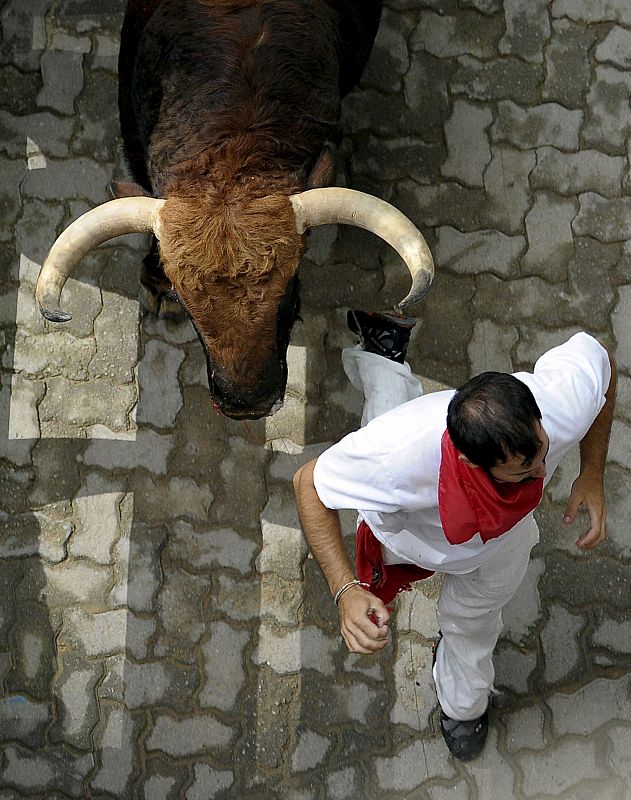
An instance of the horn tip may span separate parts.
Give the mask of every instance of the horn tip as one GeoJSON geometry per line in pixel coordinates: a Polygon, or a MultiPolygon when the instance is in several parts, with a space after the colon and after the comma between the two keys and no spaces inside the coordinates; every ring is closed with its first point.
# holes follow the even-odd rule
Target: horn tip
{"type": "Polygon", "coordinates": [[[72,316],[66,312],[65,312],[60,309],[52,309],[40,308],[40,311],[43,317],[48,320],[55,323],[62,323],[70,321],[72,318],[72,316]]]}

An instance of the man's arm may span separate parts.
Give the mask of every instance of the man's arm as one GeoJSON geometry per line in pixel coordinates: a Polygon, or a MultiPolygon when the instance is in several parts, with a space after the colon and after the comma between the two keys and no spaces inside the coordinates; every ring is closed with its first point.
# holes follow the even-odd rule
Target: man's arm
{"type": "MultiPolygon", "coordinates": [[[[301,467],[296,473],[293,480],[297,505],[304,533],[310,548],[326,579],[333,597],[342,586],[356,578],[343,542],[338,512],[323,505],[314,487],[313,474],[316,459],[301,467]]],[[[370,654],[382,649],[387,643],[387,622],[389,614],[383,602],[359,586],[353,586],[342,595],[339,601],[341,633],[350,652],[370,654]],[[372,613],[377,621],[377,626],[370,619],[372,613]]]]}
{"type": "Polygon", "coordinates": [[[611,378],[605,397],[605,404],[580,443],[580,474],[573,484],[563,521],[567,526],[573,522],[580,506],[586,508],[590,518],[590,529],[576,541],[576,546],[583,549],[591,549],[606,539],[606,510],[604,490],[604,473],[609,440],[613,419],[617,381],[617,369],[615,360],[609,352],[609,359],[611,367],[611,378]]]}

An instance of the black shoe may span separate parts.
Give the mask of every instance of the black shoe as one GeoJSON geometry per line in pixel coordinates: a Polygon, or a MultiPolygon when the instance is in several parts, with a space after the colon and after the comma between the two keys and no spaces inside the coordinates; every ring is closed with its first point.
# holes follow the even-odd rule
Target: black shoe
{"type": "Polygon", "coordinates": [[[474,759],[482,752],[488,733],[488,710],[483,715],[473,720],[465,721],[453,720],[441,711],[440,725],[443,738],[453,756],[462,761],[469,761],[474,759]]]}
{"type": "MultiPolygon", "coordinates": [[[[441,732],[444,740],[452,755],[462,761],[469,761],[475,759],[481,752],[485,744],[488,732],[488,710],[483,715],[473,720],[467,721],[460,721],[450,718],[441,709],[440,722],[441,732]]],[[[437,639],[432,648],[432,670],[435,664],[438,646],[442,638],[442,632],[439,630],[437,639]]]]}
{"type": "Polygon", "coordinates": [[[348,310],[347,315],[347,324],[350,330],[357,335],[364,350],[373,353],[383,356],[399,363],[404,362],[411,331],[416,323],[416,319],[405,317],[394,312],[375,313],[358,310],[348,310]]]}

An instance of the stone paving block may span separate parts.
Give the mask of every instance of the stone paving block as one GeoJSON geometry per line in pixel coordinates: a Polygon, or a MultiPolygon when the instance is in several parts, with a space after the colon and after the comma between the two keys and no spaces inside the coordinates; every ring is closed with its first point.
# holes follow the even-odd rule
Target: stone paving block
{"type": "Polygon", "coordinates": [[[170,759],[165,759],[159,756],[152,756],[146,759],[146,769],[147,777],[140,786],[139,795],[140,800],[179,800],[184,785],[190,783],[190,777],[188,767],[177,765],[170,759]]]}
{"type": "Polygon", "coordinates": [[[620,678],[611,680],[605,679],[596,679],[571,694],[557,693],[548,699],[547,703],[552,713],[554,729],[561,738],[568,734],[587,736],[592,734],[610,721],[630,719],[631,703],[629,692],[631,678],[628,674],[620,678]]]}
{"type": "Polygon", "coordinates": [[[542,62],[544,48],[550,36],[550,25],[548,12],[549,0],[537,0],[533,2],[526,3],[521,0],[504,0],[504,12],[506,23],[506,31],[499,43],[499,52],[518,57],[531,62],[542,62]]]}
{"type": "Polygon", "coordinates": [[[542,709],[539,705],[534,705],[515,712],[503,718],[506,729],[506,735],[503,740],[504,745],[510,754],[517,753],[523,750],[532,750],[543,751],[547,745],[547,738],[544,734],[545,717],[542,709]]]}
{"type": "Polygon", "coordinates": [[[83,86],[83,73],[82,69],[83,59],[81,53],[56,50],[48,50],[41,56],[41,66],[43,86],[36,100],[38,107],[50,107],[63,114],[71,115],[75,112],[74,103],[83,86]]]}
{"type": "Polygon", "coordinates": [[[426,790],[430,800],[470,800],[471,796],[470,788],[464,780],[460,780],[453,786],[446,787],[440,785],[429,787],[426,790]]]}
{"type": "Polygon", "coordinates": [[[43,564],[43,573],[46,583],[42,591],[49,608],[63,608],[69,605],[90,602],[93,606],[104,603],[105,593],[112,578],[110,570],[106,567],[79,560],[65,562],[58,564],[43,564]]]}
{"type": "Polygon", "coordinates": [[[49,200],[57,200],[61,198],[80,198],[91,204],[95,205],[108,200],[107,188],[112,179],[113,171],[111,166],[98,164],[83,158],[61,160],[50,158],[47,163],[47,168],[28,172],[22,182],[22,189],[26,196],[49,200]]]}
{"type": "Polygon", "coordinates": [[[132,657],[139,659],[147,657],[147,642],[154,632],[156,624],[154,618],[141,618],[122,608],[98,613],[88,613],[80,608],[69,608],[64,615],[64,624],[58,638],[58,646],[62,649],[80,652],[91,658],[108,656],[117,653],[129,652],[132,657]]]}
{"type": "Polygon", "coordinates": [[[608,730],[608,735],[611,742],[611,754],[609,757],[609,761],[617,775],[621,776],[626,782],[627,791],[631,786],[631,729],[625,724],[617,724],[611,726],[608,730]]]}
{"type": "MultiPolygon", "coordinates": [[[[404,120],[406,129],[423,134],[438,130],[442,133],[442,124],[448,117],[451,110],[447,91],[448,81],[453,69],[452,65],[419,52],[416,56],[403,80],[403,93],[406,109],[392,119],[404,120]]],[[[387,133],[387,119],[383,120],[383,133],[387,133]]],[[[363,122],[364,125],[370,117],[366,112],[363,122]]],[[[353,130],[361,129],[361,123],[359,127],[353,126],[353,130]]],[[[393,98],[389,98],[391,105],[393,98]]]]}
{"type": "Polygon", "coordinates": [[[406,110],[404,98],[399,94],[387,94],[368,88],[354,91],[343,100],[341,114],[345,129],[352,130],[356,132],[370,130],[382,135],[392,135],[399,132],[399,121],[406,110]]]}
{"type": "Polygon", "coordinates": [[[135,613],[152,612],[155,596],[161,584],[162,576],[160,561],[160,554],[167,536],[165,529],[149,527],[132,519],[135,510],[132,496],[129,509],[123,501],[121,523],[122,531],[113,551],[116,574],[116,581],[111,591],[109,603],[113,606],[126,606],[135,613]]]}
{"type": "Polygon", "coordinates": [[[442,584],[443,576],[437,574],[414,585],[411,591],[406,591],[399,594],[396,601],[395,614],[393,621],[397,631],[403,634],[414,632],[429,640],[435,639],[438,631],[436,616],[436,605],[442,584]]]}
{"type": "Polygon", "coordinates": [[[357,797],[361,796],[361,792],[358,773],[354,766],[328,773],[327,780],[327,792],[326,796],[327,800],[352,800],[357,797]]]}
{"type": "Polygon", "coordinates": [[[521,645],[529,635],[536,622],[540,619],[541,609],[540,591],[538,586],[540,577],[544,574],[546,567],[544,560],[531,557],[524,579],[509,602],[502,611],[504,626],[503,637],[517,645],[521,645]]]}
{"type": "Polygon", "coordinates": [[[553,330],[545,330],[538,327],[534,329],[522,329],[521,339],[516,348],[515,359],[518,365],[528,365],[532,366],[541,355],[554,347],[559,345],[569,340],[574,334],[580,330],[576,325],[571,327],[558,327],[553,330]]]}
{"type": "Polygon", "coordinates": [[[29,283],[34,287],[36,283],[40,268],[55,238],[55,233],[59,228],[64,215],[64,210],[60,204],[50,205],[37,199],[24,199],[23,204],[23,213],[14,231],[16,243],[16,248],[20,253],[19,268],[15,277],[22,284],[29,283]]]}
{"type": "Polygon", "coordinates": [[[0,155],[0,217],[2,221],[0,228],[0,241],[9,241],[12,237],[12,231],[20,215],[20,192],[26,172],[26,164],[24,160],[12,160],[0,155]]]}
{"type": "Polygon", "coordinates": [[[512,363],[510,354],[513,347],[518,342],[518,333],[513,327],[499,326],[490,320],[479,320],[474,323],[473,336],[468,346],[468,353],[471,366],[471,374],[475,375],[485,371],[492,371],[513,372],[512,363]]]}
{"type": "Polygon", "coordinates": [[[251,567],[251,558],[259,545],[241,535],[234,530],[222,528],[197,532],[190,523],[184,520],[178,520],[175,525],[166,550],[174,558],[187,564],[195,570],[206,569],[218,566],[234,569],[243,574],[249,574],[251,567]]]}
{"type": "Polygon", "coordinates": [[[495,685],[505,687],[511,691],[520,694],[528,693],[528,680],[537,667],[537,659],[535,653],[526,653],[508,646],[500,646],[495,651],[493,659],[495,670],[495,685]]]}
{"type": "Polygon", "coordinates": [[[14,114],[22,115],[28,113],[35,101],[35,97],[41,88],[41,75],[37,73],[23,73],[11,65],[5,64],[0,69],[0,106],[7,108],[14,114]]]}
{"type": "Polygon", "coordinates": [[[344,663],[344,669],[348,672],[356,672],[378,681],[383,681],[384,671],[384,664],[370,656],[362,656],[358,654],[349,653],[346,657],[344,663]]]}
{"type": "Polygon", "coordinates": [[[93,756],[89,754],[78,756],[58,751],[40,752],[36,754],[16,746],[7,746],[4,750],[5,762],[3,778],[6,787],[13,787],[24,793],[30,794],[44,792],[59,791],[72,798],[80,798],[84,796],[83,783],[93,765],[93,756]]]}
{"type": "Polygon", "coordinates": [[[217,757],[217,750],[224,750],[233,738],[234,732],[229,726],[223,724],[209,714],[203,715],[191,715],[181,720],[165,715],[158,715],[147,739],[146,746],[148,751],[158,750],[173,757],[186,757],[205,752],[217,757]]]}
{"type": "Polygon", "coordinates": [[[43,436],[70,438],[83,435],[79,431],[85,431],[91,426],[102,424],[106,425],[115,432],[124,432],[130,428],[130,413],[137,401],[136,388],[131,384],[122,387],[108,380],[96,379],[80,383],[62,378],[51,377],[46,382],[46,394],[38,408],[43,436]]]}
{"type": "Polygon", "coordinates": [[[552,15],[556,17],[566,16],[581,23],[617,22],[623,25],[631,25],[631,10],[624,0],[607,0],[601,3],[594,3],[589,0],[554,0],[551,7],[552,15]]]}
{"type": "Polygon", "coordinates": [[[41,748],[45,742],[44,738],[45,730],[51,718],[51,708],[48,702],[36,702],[22,695],[10,694],[3,697],[0,701],[0,740],[5,741],[16,740],[32,748],[41,748]]]}
{"type": "Polygon", "coordinates": [[[289,580],[302,578],[302,563],[308,552],[306,541],[301,531],[294,503],[289,499],[280,501],[273,497],[268,502],[261,515],[262,548],[256,560],[256,568],[259,573],[273,573],[289,580]]]}
{"type": "Polygon", "coordinates": [[[313,769],[319,765],[326,755],[330,747],[330,742],[328,738],[323,736],[312,730],[305,729],[299,732],[296,746],[292,755],[292,769],[296,772],[300,772],[313,769]]]}
{"type": "Polygon", "coordinates": [[[90,364],[90,373],[96,377],[107,377],[125,383],[132,381],[138,353],[138,303],[113,292],[103,292],[103,309],[95,321],[94,330],[97,351],[90,364]]]}
{"type": "Polygon", "coordinates": [[[18,329],[15,335],[14,352],[7,348],[2,363],[10,368],[11,362],[14,369],[27,375],[46,377],[57,375],[62,375],[70,380],[84,380],[87,376],[88,365],[95,352],[95,345],[93,339],[78,339],[63,331],[56,330],[40,335],[34,335],[18,329]]]}
{"type": "Polygon", "coordinates": [[[26,379],[23,375],[13,374],[9,383],[5,381],[0,389],[0,418],[8,421],[8,432],[0,438],[0,456],[8,459],[14,464],[25,466],[31,462],[31,456],[33,447],[40,434],[40,427],[37,409],[44,395],[45,388],[42,383],[26,379]]]}
{"type": "Polygon", "coordinates": [[[624,115],[628,107],[628,99],[631,88],[631,74],[614,67],[604,66],[597,66],[587,99],[587,103],[589,110],[586,122],[582,132],[582,141],[587,145],[611,154],[626,154],[626,140],[631,131],[631,123],[624,115]]]}
{"type": "Polygon", "coordinates": [[[433,778],[441,778],[445,780],[453,780],[456,776],[453,760],[447,757],[445,744],[441,738],[433,737],[420,739],[408,745],[391,757],[376,757],[373,761],[379,787],[382,792],[392,791],[403,792],[409,792],[420,786],[427,780],[433,778]]]}
{"type": "Polygon", "coordinates": [[[510,800],[521,800],[521,795],[516,788],[517,770],[511,760],[505,758],[498,748],[498,734],[497,729],[491,721],[487,742],[480,757],[466,764],[466,772],[473,781],[479,793],[478,797],[490,800],[495,797],[510,800]]]}
{"type": "Polygon", "coordinates": [[[464,55],[458,58],[456,68],[449,80],[449,91],[455,95],[464,95],[470,99],[490,102],[507,100],[526,105],[539,103],[539,86],[543,76],[541,65],[525,63],[523,60],[509,56],[499,59],[481,60],[468,55],[464,55]]]}
{"type": "Polygon", "coordinates": [[[569,290],[567,294],[567,320],[574,319],[590,330],[603,330],[608,328],[612,315],[611,311],[615,301],[615,289],[612,278],[615,271],[615,266],[620,256],[620,248],[618,244],[605,244],[589,237],[574,237],[574,254],[568,264],[569,290]],[[598,295],[599,302],[594,304],[594,275],[599,275],[598,295]]]}
{"type": "Polygon", "coordinates": [[[139,429],[134,439],[130,439],[130,432],[117,433],[102,425],[95,425],[88,431],[90,441],[83,455],[83,463],[89,466],[97,466],[106,469],[131,470],[138,468],[145,469],[154,474],[163,475],[167,474],[167,461],[172,445],[172,435],[162,435],[147,429],[139,429]]]}
{"type": "Polygon", "coordinates": [[[579,235],[586,235],[594,237],[600,241],[607,242],[623,241],[631,237],[631,227],[626,217],[631,207],[631,198],[605,198],[598,194],[587,192],[579,195],[580,208],[572,226],[575,233],[579,235]]]}
{"type": "MultiPolygon", "coordinates": [[[[628,605],[628,571],[614,558],[590,558],[589,552],[581,553],[575,549],[576,556],[571,557],[561,552],[552,552],[547,557],[547,569],[543,576],[540,587],[543,595],[547,596],[549,602],[556,601],[576,607],[586,606],[606,602],[614,609],[626,609],[628,605]]],[[[614,430],[612,442],[618,434],[614,430]]]]}
{"type": "Polygon", "coordinates": [[[627,166],[626,158],[607,155],[596,150],[582,150],[576,153],[564,153],[554,148],[544,147],[536,151],[537,163],[530,176],[531,186],[535,189],[546,189],[560,194],[573,196],[586,192],[592,192],[608,197],[620,196],[623,177],[627,166]]]}
{"type": "Polygon", "coordinates": [[[370,58],[362,76],[362,86],[377,86],[383,91],[395,92],[400,88],[401,77],[407,72],[410,62],[406,39],[410,32],[412,25],[405,16],[392,13],[386,6],[382,13],[379,29],[373,45],[370,58]]]}
{"type": "Polygon", "coordinates": [[[421,10],[418,23],[409,42],[409,46],[412,52],[423,50],[438,58],[452,58],[465,55],[486,59],[492,58],[496,53],[497,45],[503,31],[503,20],[499,17],[485,18],[474,12],[468,11],[460,11],[448,15],[421,10]]]}
{"type": "Polygon", "coordinates": [[[619,287],[618,291],[619,297],[612,316],[612,326],[617,345],[615,352],[615,356],[620,369],[628,372],[631,371],[631,323],[629,315],[631,311],[631,286],[625,285],[619,287]]]}
{"type": "Polygon", "coordinates": [[[112,557],[112,548],[119,534],[119,507],[124,495],[120,493],[111,492],[74,498],[73,509],[76,522],[76,528],[68,547],[68,552],[74,557],[83,557],[104,565],[111,563],[112,557]]]}
{"type": "Polygon", "coordinates": [[[144,354],[136,369],[136,373],[140,394],[137,418],[138,422],[147,422],[158,428],[173,427],[176,417],[182,406],[182,396],[178,381],[178,370],[184,359],[184,352],[158,340],[154,339],[146,343],[144,354]]]}
{"type": "Polygon", "coordinates": [[[266,664],[279,674],[288,674],[306,669],[312,669],[325,675],[332,676],[335,670],[333,660],[340,646],[338,640],[326,635],[319,629],[313,626],[306,626],[301,629],[280,633],[270,624],[263,622],[259,628],[259,643],[251,657],[256,665],[266,664]]]}
{"type": "Polygon", "coordinates": [[[175,712],[192,711],[193,696],[199,682],[195,668],[167,661],[146,661],[142,663],[135,663],[123,655],[115,655],[107,659],[105,676],[98,688],[98,697],[116,701],[132,711],[141,708],[154,706],[169,707],[175,712]]]}
{"type": "Polygon", "coordinates": [[[337,683],[331,693],[331,717],[343,724],[351,721],[363,725],[377,724],[385,705],[383,692],[372,688],[361,680],[349,685],[337,683]]]}
{"type": "Polygon", "coordinates": [[[505,233],[514,234],[523,232],[525,217],[532,203],[532,197],[528,186],[529,177],[536,163],[536,156],[534,152],[523,151],[504,145],[494,145],[491,149],[492,157],[484,172],[484,186],[486,193],[486,201],[483,210],[483,217],[489,227],[496,228],[505,233]]]}
{"type": "Polygon", "coordinates": [[[50,740],[57,743],[70,744],[85,751],[92,750],[92,733],[99,720],[99,710],[95,700],[95,687],[103,676],[103,667],[101,663],[90,662],[80,656],[64,653],[61,659],[61,669],[55,677],[54,690],[56,701],[56,717],[49,735],[50,740]]]}
{"type": "Polygon", "coordinates": [[[270,572],[262,575],[260,582],[260,605],[259,612],[261,619],[275,621],[281,625],[295,625],[301,623],[305,616],[305,598],[304,585],[302,579],[288,580],[274,573],[270,572]]]}
{"type": "Polygon", "coordinates": [[[591,637],[594,646],[606,648],[614,653],[620,653],[624,654],[631,653],[631,621],[624,619],[620,621],[602,616],[591,637]]]}
{"type": "Polygon", "coordinates": [[[68,154],[68,143],[72,135],[73,123],[70,118],[63,118],[48,112],[39,112],[30,114],[16,115],[0,110],[0,149],[11,158],[16,159],[24,158],[27,154],[27,138],[31,139],[42,151],[45,157],[65,158],[68,154]]]}
{"type": "Polygon", "coordinates": [[[567,265],[574,252],[572,229],[572,222],[576,214],[577,208],[575,199],[564,199],[550,193],[541,192],[536,194],[534,203],[526,217],[526,228],[528,247],[522,259],[521,268],[523,274],[538,274],[552,281],[561,281],[567,276],[567,265]]]}
{"type": "Polygon", "coordinates": [[[136,717],[122,706],[109,704],[101,710],[101,720],[94,734],[96,747],[99,753],[99,766],[91,778],[90,785],[93,792],[101,790],[111,796],[125,800],[130,796],[130,787],[140,771],[140,764],[134,744],[138,739],[145,717],[136,717]]]}
{"type": "Polygon", "coordinates": [[[210,800],[216,797],[224,790],[233,785],[234,781],[234,773],[230,770],[216,770],[206,764],[196,764],[194,768],[195,776],[194,782],[187,791],[185,796],[186,800],[210,800]]]}
{"type": "Polygon", "coordinates": [[[474,187],[483,187],[483,172],[491,160],[491,155],[487,132],[493,120],[493,115],[490,109],[458,99],[454,101],[451,117],[445,122],[444,131],[447,144],[448,156],[442,165],[441,172],[445,177],[454,179],[466,185],[474,187]]]}
{"type": "Polygon", "coordinates": [[[155,651],[158,656],[173,655],[188,663],[195,659],[195,654],[192,650],[192,646],[199,642],[205,631],[205,626],[201,616],[204,600],[210,589],[210,578],[203,575],[191,575],[180,569],[172,568],[165,573],[163,584],[157,596],[156,609],[162,629],[155,645],[155,651]]]}
{"type": "Polygon", "coordinates": [[[438,166],[443,157],[444,147],[442,143],[429,143],[411,135],[399,138],[384,140],[371,137],[366,147],[362,149],[361,159],[351,161],[354,175],[372,175],[379,171],[382,180],[387,181],[399,180],[409,175],[414,179],[422,183],[435,182],[438,177],[438,166]]]}
{"type": "Polygon", "coordinates": [[[477,275],[487,271],[506,277],[516,277],[519,260],[526,247],[526,241],[523,236],[508,237],[498,231],[486,230],[464,234],[454,228],[440,227],[437,231],[437,241],[434,250],[434,256],[437,266],[446,268],[460,274],[477,275]]]}
{"type": "Polygon", "coordinates": [[[623,69],[627,69],[631,68],[631,58],[629,55],[629,48],[631,45],[631,32],[621,27],[614,27],[609,32],[605,39],[600,42],[594,51],[595,56],[598,61],[612,63],[623,69]]]}
{"type": "Polygon", "coordinates": [[[491,129],[492,140],[496,142],[506,142],[518,148],[533,148],[549,146],[568,151],[576,151],[579,146],[579,135],[583,119],[583,112],[578,110],[569,110],[554,102],[545,103],[528,108],[521,107],[509,99],[498,104],[498,115],[491,129]]]}
{"type": "Polygon", "coordinates": [[[552,37],[545,49],[545,80],[542,94],[543,99],[556,101],[568,108],[578,108],[583,104],[591,83],[591,67],[588,54],[598,37],[597,31],[590,27],[577,23],[565,18],[552,20],[552,37]]]}
{"type": "Polygon", "coordinates": [[[244,668],[244,651],[250,640],[250,632],[242,630],[237,630],[222,621],[212,623],[209,627],[210,638],[202,646],[206,679],[199,695],[199,702],[202,708],[212,707],[233,714],[237,703],[237,698],[247,685],[247,678],[244,668]]]}
{"type": "Polygon", "coordinates": [[[526,752],[514,755],[515,759],[523,771],[522,789],[526,797],[532,797],[542,793],[554,797],[571,788],[579,788],[584,780],[598,780],[606,777],[603,767],[598,763],[595,750],[595,742],[590,739],[571,739],[561,741],[545,751],[533,754],[526,752]]]}
{"type": "Polygon", "coordinates": [[[390,712],[390,723],[395,724],[404,724],[416,730],[427,731],[430,714],[436,705],[436,693],[432,673],[432,662],[431,645],[422,645],[409,636],[398,635],[392,669],[396,693],[395,700],[390,712]]]}
{"type": "Polygon", "coordinates": [[[549,612],[549,619],[541,633],[541,638],[545,662],[544,676],[547,683],[552,684],[562,681],[572,675],[579,675],[583,664],[583,660],[581,644],[581,635],[584,631],[586,623],[583,615],[573,614],[561,606],[551,605],[549,612]]]}
{"type": "Polygon", "coordinates": [[[261,603],[259,583],[259,579],[236,580],[226,574],[219,573],[217,579],[211,604],[213,612],[224,614],[230,619],[243,622],[258,618],[260,614],[260,607],[261,603]]]}
{"type": "Polygon", "coordinates": [[[18,601],[19,613],[11,630],[11,642],[13,654],[12,669],[5,681],[7,689],[14,694],[28,694],[31,698],[45,702],[48,697],[49,684],[56,668],[53,638],[54,628],[47,609],[41,603],[18,601]]]}
{"type": "Polygon", "coordinates": [[[20,70],[36,70],[39,64],[40,52],[45,45],[44,17],[51,4],[51,0],[39,0],[26,3],[19,0],[11,0],[11,2],[3,4],[1,21],[3,30],[2,53],[2,58],[14,63],[20,70]]]}

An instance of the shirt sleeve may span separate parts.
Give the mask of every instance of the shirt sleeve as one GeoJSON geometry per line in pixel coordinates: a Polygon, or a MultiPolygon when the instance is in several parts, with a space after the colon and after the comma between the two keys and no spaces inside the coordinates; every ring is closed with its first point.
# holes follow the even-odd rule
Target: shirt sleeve
{"type": "Polygon", "coordinates": [[[533,391],[543,413],[544,425],[551,422],[559,444],[563,443],[568,447],[582,440],[605,404],[605,395],[611,379],[611,366],[607,351],[590,335],[582,332],[574,335],[564,344],[552,349],[540,357],[535,365],[533,391]]]}
{"type": "Polygon", "coordinates": [[[388,463],[390,454],[369,436],[369,428],[363,428],[348,435],[320,456],[315,465],[313,476],[315,489],[322,503],[327,507],[333,509],[358,509],[388,513],[396,512],[400,507],[388,463]]]}

